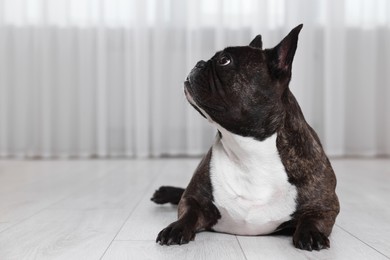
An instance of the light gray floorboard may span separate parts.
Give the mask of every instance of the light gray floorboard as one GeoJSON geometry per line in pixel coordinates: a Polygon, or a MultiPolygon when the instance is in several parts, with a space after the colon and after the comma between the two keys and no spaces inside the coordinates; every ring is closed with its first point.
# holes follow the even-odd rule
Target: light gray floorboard
{"type": "MultiPolygon", "coordinates": [[[[31,216],[26,216],[24,220],[0,232],[0,259],[99,259],[125,222],[146,188],[154,177],[163,167],[164,162],[158,161],[152,163],[144,161],[134,161],[125,163],[118,161],[109,161],[105,163],[114,167],[100,164],[97,168],[95,163],[91,160],[82,171],[75,171],[74,175],[72,169],[60,173],[54,163],[51,178],[44,174],[44,178],[40,181],[50,183],[41,187],[41,183],[37,181],[29,185],[29,190],[36,186],[37,196],[33,202],[35,212],[30,212],[31,216]],[[42,199],[47,203],[41,204],[34,202],[42,199]]],[[[9,194],[9,201],[21,190],[17,189],[9,194]]],[[[17,207],[16,213],[23,214],[23,207],[17,207]]],[[[27,195],[21,196],[22,201],[30,199],[27,195]]],[[[8,198],[1,198],[2,202],[7,202],[8,198]]],[[[80,162],[76,165],[85,166],[84,162],[80,162]]],[[[38,180],[41,173],[37,173],[38,180]]],[[[23,219],[21,215],[17,220],[23,219]]],[[[15,212],[14,208],[9,209],[15,212]]]]}
{"type": "Polygon", "coordinates": [[[151,162],[144,160],[140,161],[135,161],[117,169],[113,170],[106,176],[88,184],[84,189],[81,189],[73,193],[68,197],[51,206],[51,208],[86,209],[118,209],[132,209],[135,205],[142,197],[146,188],[150,186],[154,179],[160,172],[163,173],[164,165],[164,161],[155,161],[151,162]]]}
{"type": "Polygon", "coordinates": [[[113,243],[103,258],[104,260],[111,259],[115,260],[118,259],[135,259],[139,260],[148,259],[164,260],[183,259],[193,260],[206,259],[229,259],[240,260],[245,258],[237,242],[236,241],[200,240],[201,241],[196,241],[184,246],[161,246],[154,244],[149,241],[114,241],[113,243]]]}
{"type": "Polygon", "coordinates": [[[338,186],[337,190],[341,203],[341,211],[336,223],[343,229],[359,239],[363,242],[390,258],[390,164],[390,160],[369,160],[334,160],[333,164],[338,177],[338,186]]]}
{"type": "Polygon", "coordinates": [[[10,162],[10,168],[6,167],[7,163],[0,160],[0,221],[5,222],[16,222],[25,219],[34,214],[71,194],[94,180],[102,177],[115,167],[119,166],[121,162],[114,162],[108,161],[104,162],[94,161],[26,161],[10,162]]]}
{"type": "Polygon", "coordinates": [[[259,259],[259,255],[265,259],[311,259],[315,260],[326,259],[388,259],[375,250],[364,244],[359,240],[344,231],[336,226],[331,234],[330,239],[331,246],[328,250],[315,251],[309,252],[295,249],[293,246],[291,237],[275,236],[247,237],[238,237],[238,238],[248,260],[253,259],[259,259]]]}
{"type": "Polygon", "coordinates": [[[7,228],[13,224],[9,222],[0,222],[0,232],[6,229],[7,228]]]}
{"type": "Polygon", "coordinates": [[[61,210],[63,209],[51,210],[47,209],[0,234],[0,259],[98,259],[104,252],[107,245],[120,227],[127,216],[128,212],[121,210],[61,210]]]}
{"type": "Polygon", "coordinates": [[[273,236],[250,237],[204,232],[197,234],[195,241],[183,246],[160,246],[154,242],[158,232],[177,218],[177,207],[169,205],[158,206],[152,203],[149,198],[160,185],[169,185],[186,187],[200,159],[163,159],[161,160],[100,160],[14,161],[0,161],[0,259],[180,259],[386,259],[390,259],[389,227],[390,219],[390,160],[375,160],[339,159],[332,160],[338,179],[338,192],[341,204],[341,211],[331,237],[331,249],[315,252],[308,252],[294,249],[291,237],[273,236]]]}

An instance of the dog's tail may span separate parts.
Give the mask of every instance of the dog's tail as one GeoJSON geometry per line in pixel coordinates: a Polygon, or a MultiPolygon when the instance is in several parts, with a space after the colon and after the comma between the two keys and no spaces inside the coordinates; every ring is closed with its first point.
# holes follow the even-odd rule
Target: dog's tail
{"type": "Polygon", "coordinates": [[[179,202],[184,191],[184,189],[182,188],[173,187],[169,186],[162,186],[157,190],[156,190],[151,199],[154,203],[160,204],[171,203],[177,205],[179,202]]]}

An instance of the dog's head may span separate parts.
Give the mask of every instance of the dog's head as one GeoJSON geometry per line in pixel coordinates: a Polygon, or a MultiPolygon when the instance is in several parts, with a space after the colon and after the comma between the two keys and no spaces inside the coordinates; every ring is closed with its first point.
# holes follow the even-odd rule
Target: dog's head
{"type": "Polygon", "coordinates": [[[263,50],[261,36],[257,36],[248,46],[230,47],[218,52],[208,61],[199,61],[189,74],[185,83],[185,93],[188,100],[203,116],[227,130],[238,135],[255,137],[261,139],[265,138],[274,133],[283,120],[283,113],[282,97],[288,86],[291,76],[291,68],[297,45],[298,35],[303,26],[299,25],[295,28],[274,48],[263,50]]]}

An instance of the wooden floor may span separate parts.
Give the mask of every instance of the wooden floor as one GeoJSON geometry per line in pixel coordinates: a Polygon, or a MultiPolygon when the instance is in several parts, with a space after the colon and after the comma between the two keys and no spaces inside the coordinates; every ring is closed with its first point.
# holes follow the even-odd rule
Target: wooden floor
{"type": "Polygon", "coordinates": [[[342,209],[331,237],[331,249],[315,252],[308,252],[295,249],[290,237],[274,237],[270,236],[248,237],[205,232],[198,234],[195,241],[183,246],[160,246],[154,242],[157,233],[176,218],[176,208],[172,206],[156,206],[149,200],[156,187],[166,184],[185,187],[199,159],[164,159],[166,160],[52,161],[0,161],[0,259],[177,259],[360,259],[390,259],[390,160],[370,160],[336,159],[332,160],[338,179],[338,192],[342,209]]]}

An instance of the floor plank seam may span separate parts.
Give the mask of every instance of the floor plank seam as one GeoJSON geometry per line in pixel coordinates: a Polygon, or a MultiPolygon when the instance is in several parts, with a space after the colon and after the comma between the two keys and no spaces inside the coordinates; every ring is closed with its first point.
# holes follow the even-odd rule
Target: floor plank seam
{"type": "MultiPolygon", "coordinates": [[[[155,178],[157,179],[145,188],[145,192],[141,195],[137,203],[136,203],[134,207],[126,218],[125,220],[113,238],[110,242],[106,249],[104,251],[102,255],[99,259],[100,260],[104,259],[103,258],[114,241],[117,241],[116,238],[121,231],[124,226],[127,222],[128,220],[136,210],[149,191],[150,188],[156,183],[159,178],[155,178]]],[[[154,173],[153,177],[156,177],[157,173],[154,173]]],[[[129,240],[132,241],[136,241],[134,240],[129,240]]]]}
{"type": "Polygon", "coordinates": [[[0,231],[0,234],[6,231],[19,224],[31,217],[33,216],[34,215],[30,216],[26,219],[21,220],[18,222],[12,224],[4,229],[0,231]]]}
{"type": "Polygon", "coordinates": [[[123,222],[121,226],[119,228],[115,235],[110,242],[99,259],[99,260],[103,259],[103,258],[108,250],[111,246],[114,241],[116,241],[115,239],[118,235],[126,223],[127,221],[135,211],[138,206],[141,202],[142,201],[142,197],[141,197],[129,214],[123,222]]]}
{"type": "Polygon", "coordinates": [[[235,236],[235,238],[238,244],[243,255],[245,259],[246,260],[248,260],[247,255],[246,257],[245,251],[244,251],[240,242],[237,236],[235,236]]]}
{"type": "Polygon", "coordinates": [[[338,224],[334,224],[338,227],[344,231],[364,244],[374,250],[378,253],[385,257],[385,258],[390,259],[390,257],[386,255],[369,244],[358,237],[356,236],[352,233],[342,227],[338,224]]]}
{"type": "Polygon", "coordinates": [[[132,241],[139,242],[153,242],[156,240],[150,239],[115,239],[115,242],[134,242],[132,241]]]}
{"type": "MultiPolygon", "coordinates": [[[[46,210],[56,204],[66,199],[71,197],[74,194],[72,193],[71,193],[64,196],[58,200],[42,208],[36,212],[23,219],[12,224],[8,227],[3,230],[0,231],[0,234],[22,223],[26,221],[45,210],[46,210]]],[[[118,168],[120,168],[120,166],[116,166],[109,170],[108,171],[104,176],[99,177],[96,179],[92,181],[92,182],[96,182],[108,176],[110,173],[118,168]]],[[[77,191],[78,191],[91,184],[91,182],[89,183],[84,185],[77,189],[77,191]]]]}

